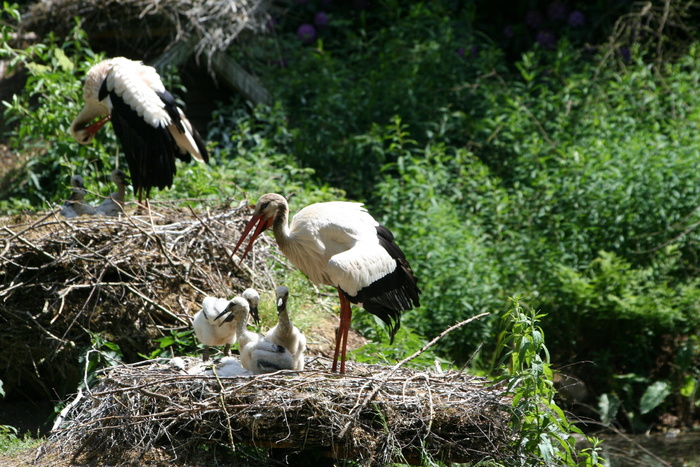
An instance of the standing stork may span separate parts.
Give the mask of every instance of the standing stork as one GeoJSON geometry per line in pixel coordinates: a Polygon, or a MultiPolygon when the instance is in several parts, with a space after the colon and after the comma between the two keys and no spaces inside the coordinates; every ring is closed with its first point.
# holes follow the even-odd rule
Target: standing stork
{"type": "Polygon", "coordinates": [[[172,185],[176,171],[175,158],[189,163],[192,157],[201,162],[208,162],[208,155],[204,142],[177,105],[174,98],[165,88],[155,69],[140,62],[118,57],[102,61],[91,67],[86,76],[83,91],[85,105],[70,127],[71,134],[80,144],[89,144],[96,133],[110,118],[126,158],[134,189],[141,203],[143,193],[148,200],[152,187],[163,189],[172,185]]]}
{"type": "Polygon", "coordinates": [[[293,370],[304,370],[304,355],[307,340],[303,333],[301,333],[297,327],[293,325],[290,319],[287,307],[287,303],[289,296],[289,289],[284,286],[276,287],[276,296],[278,319],[278,323],[271,329],[267,333],[265,337],[271,341],[286,348],[292,355],[294,362],[293,370]]]}
{"type": "Polygon", "coordinates": [[[284,255],[316,285],[332,285],[337,288],[340,301],[340,321],[332,370],[336,371],[339,354],[341,359],[340,372],[345,374],[345,357],[351,318],[351,303],[358,304],[387,323],[392,341],[400,325],[400,316],[403,311],[418,307],[420,290],[417,285],[417,280],[404,254],[395,242],[392,233],[373,218],[360,203],[342,202],[330,202],[313,204],[304,208],[296,214],[288,226],[289,207],[286,199],[279,194],[270,193],[264,195],[258,200],[251,218],[234,249],[234,255],[252,229],[257,225],[251,239],[242,255],[241,260],[247,255],[257,237],[266,229],[271,228],[277,243],[284,255]]]}

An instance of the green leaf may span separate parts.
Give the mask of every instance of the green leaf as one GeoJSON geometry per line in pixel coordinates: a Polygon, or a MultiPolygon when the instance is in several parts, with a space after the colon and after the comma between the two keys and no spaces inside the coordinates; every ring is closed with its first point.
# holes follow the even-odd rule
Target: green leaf
{"type": "Polygon", "coordinates": [[[57,60],[59,66],[63,71],[70,72],[74,71],[74,65],[72,61],[68,58],[63,49],[57,48],[54,50],[54,54],[57,60]]]}
{"type": "Polygon", "coordinates": [[[650,412],[660,405],[671,392],[671,387],[669,383],[665,381],[657,381],[647,387],[647,388],[641,398],[640,403],[640,413],[645,414],[650,412]]]}
{"type": "Polygon", "coordinates": [[[598,402],[598,407],[600,412],[601,422],[607,426],[611,421],[615,419],[620,406],[620,401],[618,397],[613,394],[609,394],[605,393],[600,396],[598,402]]]}

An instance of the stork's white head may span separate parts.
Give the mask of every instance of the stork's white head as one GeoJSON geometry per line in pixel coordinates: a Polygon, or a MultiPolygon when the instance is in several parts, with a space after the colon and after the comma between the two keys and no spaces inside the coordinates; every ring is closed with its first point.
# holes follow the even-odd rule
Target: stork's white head
{"type": "Polygon", "coordinates": [[[99,100],[99,91],[102,84],[114,64],[114,59],[102,61],[91,67],[86,76],[83,91],[83,97],[85,101],[85,105],[79,114],[71,124],[70,131],[75,140],[82,144],[89,144],[92,140],[96,132],[109,120],[111,112],[111,103],[108,95],[103,100],[99,100]],[[98,117],[104,117],[94,123],[92,122],[98,117]]]}
{"type": "Polygon", "coordinates": [[[110,179],[115,185],[120,186],[125,186],[129,185],[129,179],[127,175],[123,171],[119,169],[114,169],[110,175],[110,179]]]}
{"type": "Polygon", "coordinates": [[[268,193],[260,197],[255,207],[252,217],[244,229],[238,242],[234,248],[232,256],[236,253],[243,242],[253,228],[255,229],[248,244],[241,257],[241,262],[251,249],[256,238],[264,231],[273,226],[274,222],[278,219],[285,222],[288,214],[288,205],[286,199],[280,195],[272,193],[268,193]]]}
{"type": "Polygon", "coordinates": [[[220,313],[215,319],[217,320],[224,317],[222,323],[245,318],[246,323],[247,321],[247,315],[250,311],[250,307],[247,300],[239,296],[232,299],[229,303],[225,310],[220,313]]]}
{"type": "Polygon", "coordinates": [[[280,286],[276,288],[276,298],[277,310],[278,314],[285,310],[286,310],[288,297],[289,297],[289,289],[285,286],[280,286]]]}
{"type": "Polygon", "coordinates": [[[85,189],[83,177],[80,175],[75,174],[71,178],[71,185],[74,189],[75,188],[85,189]]]}
{"type": "Polygon", "coordinates": [[[255,323],[259,325],[259,318],[258,307],[260,298],[259,294],[256,290],[252,288],[248,288],[242,293],[242,297],[248,302],[250,309],[250,313],[255,323]]]}

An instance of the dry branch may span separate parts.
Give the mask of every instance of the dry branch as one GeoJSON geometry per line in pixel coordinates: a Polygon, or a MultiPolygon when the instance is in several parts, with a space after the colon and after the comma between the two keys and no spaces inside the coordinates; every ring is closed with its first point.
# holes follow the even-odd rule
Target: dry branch
{"type": "MultiPolygon", "coordinates": [[[[156,203],[152,206],[158,215],[153,217],[124,215],[119,218],[81,217],[68,220],[54,214],[45,216],[37,221],[4,226],[0,233],[0,341],[16,343],[11,346],[0,346],[0,365],[4,368],[3,381],[5,390],[10,394],[22,384],[22,391],[51,398],[73,391],[81,376],[77,351],[90,345],[90,333],[103,333],[107,339],[118,344],[129,360],[134,361],[140,353],[150,352],[157,344],[152,340],[162,335],[158,328],[181,329],[190,327],[190,315],[196,312],[204,295],[231,297],[251,285],[234,266],[225,245],[234,245],[248,214],[244,204],[231,208],[224,206],[214,207],[208,216],[196,216],[187,210],[156,203]]],[[[276,250],[268,246],[265,254],[255,253],[253,267],[258,273],[258,286],[272,288],[274,284],[265,282],[268,255],[276,250]]]]}

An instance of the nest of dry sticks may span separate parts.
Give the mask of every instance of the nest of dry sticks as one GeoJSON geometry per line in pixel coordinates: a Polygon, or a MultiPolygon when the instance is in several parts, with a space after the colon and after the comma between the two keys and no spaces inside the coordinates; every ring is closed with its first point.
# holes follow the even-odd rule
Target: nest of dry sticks
{"type": "Polygon", "coordinates": [[[206,295],[230,297],[251,286],[265,290],[274,287],[267,261],[275,250],[267,238],[256,244],[250,259],[240,265],[229,256],[249,215],[245,202],[214,206],[195,211],[152,201],[152,214],[137,216],[128,214],[115,218],[93,216],[66,219],[54,212],[39,219],[5,219],[0,229],[0,341],[13,344],[0,346],[0,364],[5,391],[10,395],[17,389],[30,396],[55,398],[74,392],[82,376],[78,353],[90,346],[92,335],[103,334],[106,340],[118,344],[126,361],[138,361],[139,356],[156,348],[155,338],[168,335],[170,330],[190,328],[190,318],[206,295]]]}
{"type": "MultiPolygon", "coordinates": [[[[501,391],[489,386],[484,379],[453,371],[444,373],[352,363],[346,376],[329,373],[329,360],[317,358],[309,362],[306,371],[220,378],[216,376],[190,375],[163,362],[152,361],[112,368],[106,371],[98,385],[85,394],[81,393],[62,415],[66,417],[52,434],[39,460],[60,457],[79,464],[97,462],[110,464],[160,462],[183,465],[213,462],[200,456],[205,452],[215,456],[214,444],[226,449],[216,462],[226,465],[232,462],[231,451],[236,451],[256,465],[275,465],[276,450],[311,452],[315,455],[354,459],[364,465],[386,465],[393,462],[417,462],[428,458],[447,461],[472,462],[486,458],[505,459],[513,436],[509,427],[508,402],[501,391]]],[[[187,358],[187,366],[194,365],[195,359],[187,358]]]]}
{"type": "Polygon", "coordinates": [[[197,55],[203,53],[208,56],[218,51],[225,51],[244,30],[258,31],[265,27],[269,18],[267,0],[165,0],[161,1],[143,0],[41,0],[32,5],[22,22],[23,29],[36,32],[41,35],[51,31],[61,36],[67,34],[74,25],[73,17],[82,19],[82,25],[93,41],[117,42],[140,53],[144,57],[159,55],[164,49],[185,38],[196,41],[195,51],[197,55]]]}

